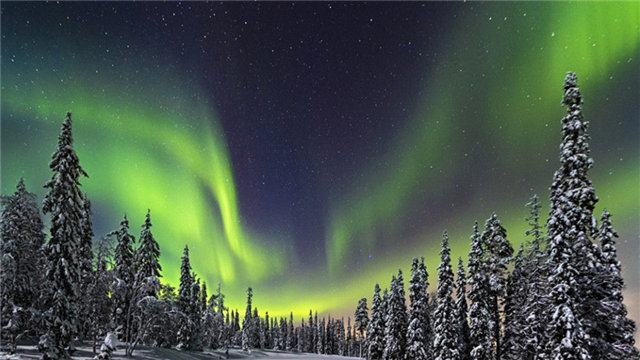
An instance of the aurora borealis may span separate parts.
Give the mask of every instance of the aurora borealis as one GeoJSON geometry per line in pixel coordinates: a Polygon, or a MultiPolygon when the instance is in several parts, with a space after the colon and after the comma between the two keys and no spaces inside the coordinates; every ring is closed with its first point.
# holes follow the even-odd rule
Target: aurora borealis
{"type": "Polygon", "coordinates": [[[535,192],[545,200],[557,160],[561,116],[561,84],[565,71],[576,70],[585,100],[585,118],[591,122],[591,147],[595,165],[591,173],[599,200],[597,212],[607,207],[620,234],[619,251],[627,284],[626,300],[633,318],[640,320],[638,260],[640,256],[640,153],[639,88],[640,3],[524,3],[221,3],[70,3],[2,3],[1,111],[2,193],[9,193],[22,175],[29,189],[41,196],[59,127],[66,110],[74,113],[74,134],[80,161],[90,177],[82,183],[94,206],[95,235],[99,238],[115,227],[126,212],[136,236],[147,208],[151,209],[155,235],[162,250],[163,282],[177,283],[182,246],[189,244],[194,269],[212,288],[220,281],[231,307],[243,308],[244,288],[253,286],[256,306],[278,316],[293,310],[297,317],[311,309],[334,314],[351,313],[359,298],[369,296],[376,281],[385,286],[399,266],[407,271],[413,256],[425,256],[430,274],[435,273],[441,231],[449,230],[453,257],[466,256],[473,220],[483,221],[495,210],[502,219],[513,244],[524,241],[525,202],[535,192]]]}

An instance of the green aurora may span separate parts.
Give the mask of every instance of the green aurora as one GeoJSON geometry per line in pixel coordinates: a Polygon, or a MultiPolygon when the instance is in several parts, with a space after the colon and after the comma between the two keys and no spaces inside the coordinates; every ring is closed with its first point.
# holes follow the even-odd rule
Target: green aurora
{"type": "MultiPolygon", "coordinates": [[[[635,139],[617,131],[608,132],[608,122],[623,121],[637,134],[637,119],[627,119],[629,105],[638,100],[638,54],[640,42],[640,3],[606,3],[468,4],[451,32],[443,33],[442,51],[426,78],[422,99],[417,100],[407,125],[397,133],[382,160],[365,164],[347,192],[326,194],[330,205],[325,238],[326,266],[297,274],[287,232],[250,230],[240,212],[233,169],[222,128],[204,90],[187,74],[170,67],[158,68],[125,61],[110,69],[98,71],[84,64],[93,57],[90,50],[81,51],[80,59],[45,59],[46,52],[22,54],[25,59],[14,63],[9,56],[2,55],[2,193],[11,192],[19,176],[24,176],[30,190],[42,194],[41,187],[48,175],[47,165],[65,111],[74,113],[74,135],[81,162],[90,177],[82,182],[106,228],[114,227],[125,212],[136,235],[147,208],[151,209],[155,235],[161,246],[164,281],[175,285],[179,277],[178,263],[184,243],[190,246],[194,270],[212,287],[220,281],[232,307],[243,308],[243,289],[253,285],[257,307],[279,316],[292,311],[299,318],[311,308],[325,313],[348,314],[361,296],[369,296],[376,281],[385,286],[399,266],[407,271],[413,256],[425,256],[432,279],[437,265],[440,234],[446,228],[451,237],[452,257],[466,256],[473,220],[484,221],[494,209],[500,215],[514,245],[523,242],[525,201],[535,191],[545,200],[557,159],[561,116],[561,81],[566,70],[577,71],[586,101],[585,116],[591,123],[594,166],[592,174],[599,198],[598,211],[605,207],[614,214],[614,222],[625,242],[626,261],[637,260],[640,204],[640,156],[635,139]],[[510,169],[503,179],[484,179],[485,172],[471,167],[479,151],[502,155],[491,165],[510,169]],[[419,207],[428,208],[426,221],[416,226],[406,218],[419,207]],[[462,191],[468,196],[452,205],[442,200],[462,191]],[[617,151],[608,152],[601,149],[609,141],[617,141],[617,151]],[[362,264],[352,259],[371,253],[374,260],[362,264]],[[476,137],[493,146],[479,149],[476,137]],[[136,81],[124,81],[114,75],[123,73],[136,81]],[[461,190],[457,184],[471,183],[473,188],[461,190]],[[469,7],[481,7],[481,11],[470,11],[469,7]]],[[[639,279],[627,270],[628,285],[639,279]]],[[[12,40],[3,39],[7,48],[12,40]]]]}

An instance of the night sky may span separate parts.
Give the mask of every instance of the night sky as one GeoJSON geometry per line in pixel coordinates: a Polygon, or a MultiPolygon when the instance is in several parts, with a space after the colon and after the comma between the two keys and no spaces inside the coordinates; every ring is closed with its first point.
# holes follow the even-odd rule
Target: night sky
{"type": "Polygon", "coordinates": [[[495,210],[501,218],[515,247],[525,240],[525,203],[534,192],[548,203],[548,188],[557,165],[564,72],[576,70],[585,102],[585,118],[591,122],[592,176],[599,200],[597,214],[607,207],[621,236],[619,250],[628,287],[626,297],[633,318],[640,319],[638,260],[640,256],[639,90],[640,3],[191,3],[2,3],[1,108],[2,193],[11,192],[20,176],[42,199],[42,184],[51,176],[47,167],[65,111],[73,111],[76,148],[89,178],[81,181],[93,204],[97,238],[116,227],[125,212],[136,236],[148,207],[162,252],[163,281],[177,285],[182,247],[189,244],[194,270],[213,288],[220,281],[231,305],[242,309],[245,288],[253,285],[257,307],[279,316],[292,309],[298,317],[310,308],[337,315],[351,312],[360,297],[370,296],[377,281],[385,286],[399,266],[407,272],[413,256],[426,256],[432,286],[435,280],[441,231],[449,230],[453,257],[466,256],[474,219],[483,222],[495,210]]]}

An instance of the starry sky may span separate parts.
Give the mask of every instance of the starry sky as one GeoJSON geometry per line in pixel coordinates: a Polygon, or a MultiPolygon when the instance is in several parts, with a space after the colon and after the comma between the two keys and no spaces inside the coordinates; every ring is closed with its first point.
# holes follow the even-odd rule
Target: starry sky
{"type": "Polygon", "coordinates": [[[244,288],[253,285],[257,307],[277,315],[293,311],[299,317],[311,308],[334,315],[351,313],[360,297],[369,296],[376,281],[386,285],[399,266],[408,271],[413,256],[425,256],[433,285],[441,231],[449,230],[453,257],[466,256],[474,219],[482,222],[495,210],[501,218],[515,247],[525,240],[525,203],[532,194],[539,193],[547,208],[548,187],[556,167],[560,133],[562,81],[566,71],[576,70],[585,101],[584,112],[591,125],[594,185],[600,200],[596,212],[608,209],[621,236],[619,250],[628,287],[625,298],[635,319],[640,319],[638,259],[640,255],[639,88],[640,3],[614,3],[81,3],[1,3],[1,32],[1,176],[3,193],[11,192],[22,175],[30,189],[42,197],[42,185],[50,175],[47,167],[65,111],[73,111],[76,148],[89,178],[81,181],[94,205],[95,236],[100,237],[115,227],[126,212],[137,235],[147,208],[151,209],[154,233],[162,250],[163,281],[177,285],[182,247],[189,244],[194,269],[212,289],[220,281],[231,306],[243,308],[244,288]]]}

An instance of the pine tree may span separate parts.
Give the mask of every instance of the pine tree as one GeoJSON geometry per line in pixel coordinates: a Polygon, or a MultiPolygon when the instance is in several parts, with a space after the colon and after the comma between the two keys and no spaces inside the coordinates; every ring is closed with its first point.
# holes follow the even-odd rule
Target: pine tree
{"type": "Polygon", "coordinates": [[[623,300],[622,291],[625,285],[621,273],[621,265],[617,258],[616,242],[617,234],[612,225],[609,212],[605,210],[602,215],[599,234],[600,247],[599,260],[601,267],[596,283],[597,293],[601,296],[602,312],[598,316],[598,327],[602,333],[598,344],[598,358],[614,360],[631,359],[638,359],[640,355],[634,344],[635,323],[628,316],[623,300]]]}
{"type": "Polygon", "coordinates": [[[507,277],[507,268],[513,254],[513,249],[508,241],[506,237],[506,230],[502,226],[495,212],[486,222],[484,231],[482,235],[483,239],[483,243],[486,248],[484,255],[485,268],[487,272],[488,280],[489,309],[492,317],[494,326],[493,331],[493,338],[496,360],[500,360],[501,356],[501,317],[500,306],[504,299],[507,277]]]}
{"type": "Polygon", "coordinates": [[[317,339],[316,350],[318,354],[324,354],[325,352],[325,346],[324,348],[325,342],[325,319],[323,318],[321,323],[318,323],[318,335],[317,339]]]}
{"type": "Polygon", "coordinates": [[[385,349],[383,355],[383,359],[403,359],[405,355],[406,341],[407,320],[403,276],[402,271],[399,269],[397,277],[393,277],[391,283],[391,292],[386,307],[387,312],[385,322],[385,349]]]}
{"type": "Polygon", "coordinates": [[[96,245],[95,258],[95,269],[92,273],[91,280],[87,288],[87,294],[89,307],[87,317],[88,330],[90,333],[93,344],[93,352],[96,352],[97,341],[100,336],[106,335],[109,330],[109,325],[112,319],[111,315],[112,311],[112,300],[110,296],[111,285],[113,278],[112,273],[108,270],[109,264],[108,260],[110,257],[110,249],[106,240],[102,240],[96,245]]]}
{"type": "Polygon", "coordinates": [[[199,305],[201,313],[205,313],[209,308],[209,306],[207,302],[208,299],[207,288],[206,282],[203,282],[202,285],[199,300],[199,305]]]}
{"type": "Polygon", "coordinates": [[[190,350],[202,350],[202,331],[201,322],[202,316],[200,299],[201,297],[200,280],[196,279],[196,275],[193,273],[192,278],[197,280],[193,282],[190,294],[189,305],[189,314],[192,334],[187,349],[190,350]]]}
{"type": "Polygon", "coordinates": [[[181,260],[181,273],[179,289],[178,294],[178,305],[181,311],[185,313],[189,313],[189,306],[191,294],[191,290],[193,283],[194,279],[192,277],[188,246],[184,246],[183,253],[181,260]]]}
{"type": "Polygon", "coordinates": [[[527,285],[524,281],[523,268],[523,247],[521,246],[515,258],[515,263],[514,268],[508,280],[506,291],[506,296],[504,310],[504,331],[502,347],[502,355],[504,360],[520,360],[525,352],[526,343],[525,334],[526,321],[522,306],[525,302],[527,297],[527,285]]]}
{"type": "Polygon", "coordinates": [[[384,341],[384,310],[381,297],[379,284],[375,284],[374,293],[372,300],[371,317],[368,325],[367,332],[368,355],[368,359],[374,360],[378,360],[382,359],[385,344],[384,341]]]}
{"type": "Polygon", "coordinates": [[[540,350],[544,342],[544,334],[546,327],[546,312],[549,307],[548,284],[548,270],[546,254],[543,248],[543,240],[542,228],[540,224],[540,204],[537,195],[534,195],[526,205],[530,210],[526,220],[529,226],[525,233],[526,236],[530,237],[528,248],[523,260],[522,281],[527,290],[527,295],[524,301],[522,312],[523,316],[525,316],[524,323],[523,339],[525,348],[522,356],[526,359],[533,359],[540,350]]]}
{"type": "Polygon", "coordinates": [[[430,328],[427,290],[426,267],[423,272],[424,264],[424,258],[420,261],[415,257],[412,263],[410,284],[409,287],[409,296],[411,304],[411,308],[409,312],[409,323],[407,333],[407,346],[405,355],[406,359],[426,360],[431,358],[428,329],[430,328]]]}
{"type": "Polygon", "coordinates": [[[471,350],[470,354],[472,360],[494,360],[494,354],[492,344],[493,319],[489,310],[488,298],[487,289],[488,291],[487,276],[483,260],[483,253],[482,238],[479,233],[477,221],[474,225],[468,266],[469,276],[469,299],[470,303],[469,312],[470,344],[471,350]]]}
{"type": "Polygon", "coordinates": [[[349,316],[348,318],[348,322],[346,335],[345,346],[346,356],[351,356],[353,355],[352,346],[353,341],[352,332],[351,320],[349,316]]]}
{"type": "Polygon", "coordinates": [[[178,338],[179,348],[189,350],[192,342],[194,329],[191,320],[191,294],[194,283],[194,279],[191,270],[189,255],[189,250],[187,246],[185,246],[181,260],[181,274],[178,295],[177,306],[182,315],[180,324],[179,325],[178,338]]]}
{"type": "Polygon", "coordinates": [[[434,360],[449,360],[458,359],[460,355],[458,350],[457,327],[454,303],[452,296],[454,281],[450,261],[450,254],[448,232],[444,231],[441,247],[441,261],[438,272],[437,306],[434,313],[434,330],[435,334],[433,346],[434,360]]]}
{"type": "Polygon", "coordinates": [[[356,310],[354,314],[354,324],[357,331],[359,335],[359,345],[358,347],[359,357],[362,357],[362,347],[363,339],[365,339],[366,330],[368,325],[369,318],[368,317],[368,310],[366,297],[359,300],[356,310]]]}
{"type": "Polygon", "coordinates": [[[288,325],[287,338],[287,351],[292,351],[295,347],[295,340],[294,327],[293,318],[293,314],[291,311],[288,325]]]}
{"type": "Polygon", "coordinates": [[[251,341],[250,336],[253,331],[252,312],[252,301],[253,291],[250,286],[247,290],[247,305],[243,321],[242,328],[242,347],[244,351],[248,351],[251,345],[251,341]]]}
{"type": "Polygon", "coordinates": [[[551,208],[547,225],[549,236],[549,270],[552,302],[549,321],[547,325],[545,355],[553,359],[590,359],[588,338],[583,327],[583,320],[580,312],[583,292],[582,288],[589,282],[580,273],[582,265],[581,260],[593,257],[587,253],[592,247],[584,246],[593,232],[595,225],[593,211],[597,198],[587,173],[593,162],[589,155],[587,127],[588,123],[583,120],[581,106],[582,101],[575,73],[568,73],[565,78],[563,103],[567,108],[567,113],[562,122],[562,142],[560,148],[560,169],[555,172],[551,188],[551,208]]]}
{"type": "Polygon", "coordinates": [[[314,323],[313,321],[314,326],[313,327],[314,331],[313,340],[313,345],[312,343],[313,348],[312,352],[317,353],[317,344],[320,340],[320,335],[319,331],[320,325],[318,319],[318,315],[317,310],[314,315],[314,323]]]}
{"type": "Polygon", "coordinates": [[[135,239],[129,232],[129,223],[126,214],[121,222],[119,229],[115,230],[108,234],[110,236],[116,235],[117,243],[115,250],[115,264],[113,269],[117,284],[114,289],[115,309],[114,307],[115,315],[116,333],[122,340],[124,334],[128,334],[127,319],[132,300],[132,295],[135,277],[134,261],[135,257],[133,246],[135,239]]]}
{"type": "Polygon", "coordinates": [[[462,258],[458,258],[458,269],[456,283],[457,285],[455,309],[456,307],[457,334],[458,342],[458,347],[460,351],[460,360],[466,360],[470,359],[470,342],[469,325],[467,319],[468,313],[466,295],[466,277],[464,269],[464,264],[462,258]]]}
{"type": "MultiPolygon", "coordinates": [[[[2,213],[0,220],[0,314],[10,314],[10,316],[0,316],[0,333],[3,329],[9,330],[11,351],[15,350],[16,344],[15,340],[21,331],[27,331],[35,327],[20,320],[20,316],[16,317],[19,312],[34,313],[37,300],[40,294],[38,289],[41,283],[41,272],[39,268],[43,263],[44,259],[42,249],[44,241],[43,225],[35,196],[27,191],[22,177],[18,183],[14,194],[2,198],[2,213]]],[[[24,314],[27,319],[31,315],[24,314]]]]}
{"type": "Polygon", "coordinates": [[[58,139],[58,145],[49,166],[53,173],[52,178],[43,185],[48,191],[43,202],[43,211],[51,216],[50,238],[47,247],[47,263],[46,280],[49,292],[47,302],[50,306],[47,322],[47,334],[41,339],[40,348],[44,353],[43,357],[49,359],[68,358],[67,348],[77,329],[77,300],[80,275],[78,253],[83,234],[82,227],[84,208],[84,201],[83,194],[80,188],[80,176],[88,176],[80,165],[79,160],[73,147],[71,112],[67,114],[58,139]]]}
{"type": "MultiPolygon", "coordinates": [[[[160,251],[159,246],[151,231],[152,223],[151,224],[150,210],[147,211],[140,235],[140,244],[136,254],[136,266],[137,276],[142,279],[153,277],[160,278],[162,268],[159,262],[160,251]]],[[[152,292],[148,295],[156,297],[154,296],[158,295],[152,292]]]]}

